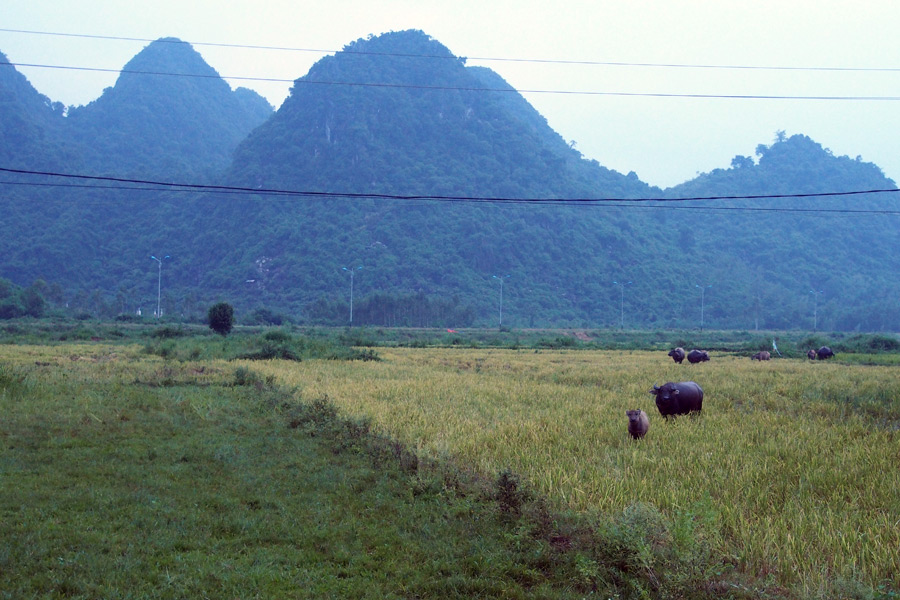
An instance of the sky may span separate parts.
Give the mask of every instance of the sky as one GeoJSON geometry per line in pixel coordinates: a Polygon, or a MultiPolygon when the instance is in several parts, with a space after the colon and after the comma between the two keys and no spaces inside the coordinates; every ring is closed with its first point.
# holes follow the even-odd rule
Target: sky
{"type": "MultiPolygon", "coordinates": [[[[265,82],[228,79],[230,85],[253,88],[277,108],[288,95],[292,80],[304,76],[316,61],[359,38],[407,29],[420,29],[472,65],[489,66],[523,94],[557,132],[587,157],[624,174],[633,171],[645,182],[667,188],[717,168],[728,168],[734,155],[754,156],[758,144],[772,144],[778,131],[806,135],[835,153],[875,163],[895,182],[900,181],[900,36],[896,34],[900,5],[896,0],[670,0],[570,0],[563,2],[524,0],[265,0],[79,0],[0,0],[0,50],[15,63],[119,70],[149,42],[106,39],[102,37],[153,39],[174,36],[190,43],[221,76],[285,80],[265,82]],[[696,95],[840,97],[845,99],[700,98],[696,95]]],[[[85,105],[115,83],[117,74],[35,67],[18,68],[39,92],[66,105],[85,105]]]]}

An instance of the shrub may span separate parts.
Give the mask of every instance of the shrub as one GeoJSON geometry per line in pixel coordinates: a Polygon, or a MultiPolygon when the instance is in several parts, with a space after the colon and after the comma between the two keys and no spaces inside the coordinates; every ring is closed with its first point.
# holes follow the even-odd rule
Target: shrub
{"type": "Polygon", "coordinates": [[[816,335],[812,335],[801,339],[798,343],[798,348],[802,350],[814,349],[818,350],[819,348],[830,344],[830,342],[824,337],[816,335]]]}
{"type": "Polygon", "coordinates": [[[270,386],[274,384],[274,376],[270,375],[265,377],[254,371],[245,367],[238,367],[234,373],[234,386],[254,386],[258,388],[265,386],[270,386]]]}
{"type": "Polygon", "coordinates": [[[285,360],[302,361],[301,357],[289,344],[283,343],[275,343],[265,340],[258,351],[241,354],[238,358],[249,360],[265,360],[280,359],[285,360]]]}
{"type": "Polygon", "coordinates": [[[280,326],[290,321],[289,319],[281,314],[275,313],[268,309],[262,308],[254,311],[247,320],[248,323],[258,325],[280,326]]]}
{"type": "Polygon", "coordinates": [[[223,336],[227,336],[232,331],[234,320],[234,314],[233,307],[229,304],[225,302],[220,302],[209,308],[208,317],[209,327],[215,332],[223,336]]]}
{"type": "Polygon", "coordinates": [[[900,341],[897,337],[881,334],[872,334],[870,335],[856,335],[836,345],[836,349],[840,351],[845,352],[872,354],[887,352],[896,352],[900,351],[900,341]]]}
{"type": "Polygon", "coordinates": [[[273,330],[265,333],[263,337],[267,340],[274,342],[288,342],[292,340],[291,334],[285,331],[281,330],[273,330]]]}
{"type": "Polygon", "coordinates": [[[170,326],[166,326],[157,329],[152,333],[153,337],[164,339],[169,339],[181,337],[186,333],[179,328],[170,326]]]}

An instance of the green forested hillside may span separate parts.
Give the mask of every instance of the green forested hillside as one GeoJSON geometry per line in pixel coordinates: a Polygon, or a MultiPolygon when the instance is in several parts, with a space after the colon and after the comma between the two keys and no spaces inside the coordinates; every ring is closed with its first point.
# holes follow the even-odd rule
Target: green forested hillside
{"type": "MultiPolygon", "coordinates": [[[[421,31],[402,31],[355,41],[299,78],[282,106],[236,146],[230,166],[217,178],[223,150],[236,134],[220,116],[225,107],[263,122],[265,109],[250,92],[231,92],[221,79],[125,75],[95,103],[72,111],[53,148],[89,147],[82,168],[124,177],[139,173],[176,181],[211,181],[241,189],[212,193],[2,186],[2,209],[9,217],[0,224],[0,275],[23,287],[40,278],[60,286],[71,310],[112,313],[154,310],[159,284],[165,315],[202,315],[212,301],[227,300],[236,306],[238,320],[276,316],[302,322],[347,324],[352,280],[355,324],[459,326],[500,324],[512,327],[549,326],[700,327],[775,328],[884,330],[900,328],[897,216],[869,211],[897,208],[896,194],[682,201],[686,198],[896,189],[874,164],[834,155],[802,134],[759,145],[756,157],[735,157],[731,165],[664,191],[580,157],[496,72],[471,66],[421,31]],[[160,267],[149,255],[170,256],[160,267]],[[586,202],[603,198],[630,202],[586,202]]],[[[214,73],[188,45],[157,41],[129,63],[129,70],[151,70],[143,61],[214,73]]],[[[14,113],[4,99],[2,121],[14,113]]],[[[28,90],[7,94],[21,102],[28,90]]]]}
{"type": "MultiPolygon", "coordinates": [[[[51,169],[60,168],[74,158],[75,154],[61,133],[64,106],[60,103],[55,103],[35,90],[24,76],[11,66],[0,64],[0,165],[10,168],[51,169]]],[[[9,63],[8,58],[0,51],[0,63],[9,63]]]]}
{"type": "MultiPolygon", "coordinates": [[[[726,298],[739,297],[745,301],[745,314],[767,326],[788,327],[795,323],[838,329],[891,330],[900,326],[900,313],[894,299],[899,291],[898,216],[883,212],[900,209],[900,196],[895,193],[792,197],[731,201],[725,199],[683,204],[683,209],[667,211],[669,223],[685,234],[680,240],[682,253],[698,263],[697,283],[712,282],[709,318],[720,319],[727,309],[726,298]],[[687,208],[700,205],[704,210],[687,208]]],[[[777,133],[773,144],[757,146],[757,158],[735,156],[731,168],[716,170],[666,191],[669,198],[711,196],[836,193],[869,190],[897,190],[876,165],[844,156],[836,156],[806,136],[777,133]]]]}
{"type": "Polygon", "coordinates": [[[273,118],[252,133],[235,154],[231,181],[306,190],[357,193],[453,195],[504,197],[548,197],[595,196],[601,193],[628,197],[647,194],[648,185],[580,159],[527,102],[492,71],[468,68],[445,47],[420,31],[402,31],[352,43],[339,54],[322,59],[307,74],[296,81],[291,94],[273,118]]]}
{"type": "Polygon", "coordinates": [[[104,91],[101,97],[85,106],[70,108],[66,122],[71,136],[91,150],[85,152],[83,164],[91,172],[127,177],[157,177],[192,181],[219,172],[229,164],[232,150],[248,133],[271,115],[273,109],[261,96],[247,89],[232,90],[190,45],[174,38],[163,38],[149,45],[125,65],[116,85],[104,91]]]}

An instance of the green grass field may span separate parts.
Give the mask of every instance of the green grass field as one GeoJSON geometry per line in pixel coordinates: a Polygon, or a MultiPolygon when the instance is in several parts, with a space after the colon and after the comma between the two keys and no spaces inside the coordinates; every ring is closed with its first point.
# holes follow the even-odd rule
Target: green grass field
{"type": "Polygon", "coordinates": [[[160,355],[133,344],[0,345],[0,598],[39,597],[567,597],[897,598],[900,584],[900,384],[897,367],[785,359],[761,363],[714,352],[710,363],[674,365],[664,352],[524,349],[380,348],[377,360],[222,360],[176,346],[160,355]],[[702,416],[663,423],[647,390],[656,382],[696,380],[706,391],[702,416]],[[627,437],[625,410],[642,407],[651,417],[650,432],[641,442],[627,437]]]}

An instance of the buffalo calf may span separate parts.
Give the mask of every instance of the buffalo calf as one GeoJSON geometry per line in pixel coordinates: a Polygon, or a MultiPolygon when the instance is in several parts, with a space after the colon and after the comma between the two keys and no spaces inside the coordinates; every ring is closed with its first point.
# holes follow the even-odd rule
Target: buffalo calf
{"type": "Polygon", "coordinates": [[[635,439],[639,439],[645,436],[649,429],[649,419],[646,413],[643,410],[637,409],[635,410],[627,410],[626,413],[629,421],[628,426],[628,433],[635,439]]]}

